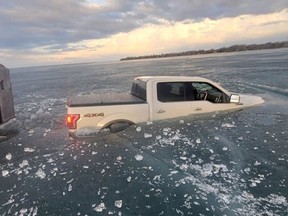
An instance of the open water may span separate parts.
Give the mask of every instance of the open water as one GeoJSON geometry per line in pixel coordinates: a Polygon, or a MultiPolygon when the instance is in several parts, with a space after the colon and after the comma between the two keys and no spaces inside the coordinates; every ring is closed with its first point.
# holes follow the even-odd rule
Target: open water
{"type": "Polygon", "coordinates": [[[10,138],[0,143],[0,215],[172,215],[288,215],[288,49],[257,51],[148,60],[64,65],[11,69],[11,75],[18,129],[14,130],[10,138]],[[112,92],[129,92],[132,78],[142,75],[180,75],[203,76],[219,83],[230,91],[261,96],[266,101],[262,105],[241,111],[198,116],[193,116],[157,122],[149,122],[133,126],[117,134],[102,134],[92,139],[76,140],[69,139],[65,123],[65,105],[68,95],[97,94],[112,92]]]}

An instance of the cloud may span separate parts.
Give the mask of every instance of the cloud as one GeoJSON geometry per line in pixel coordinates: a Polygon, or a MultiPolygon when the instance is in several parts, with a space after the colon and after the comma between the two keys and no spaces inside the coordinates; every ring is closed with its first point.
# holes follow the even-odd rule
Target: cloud
{"type": "Polygon", "coordinates": [[[287,16],[288,0],[263,0],[259,1],[243,0],[209,0],[205,1],[199,0],[168,0],[164,1],[160,0],[51,0],[47,1],[31,0],[20,1],[16,0],[8,1],[1,1],[0,12],[0,24],[1,28],[0,39],[0,61],[7,60],[9,56],[14,56],[20,59],[21,55],[29,65],[34,57],[40,61],[42,56],[49,63],[60,59],[64,61],[66,56],[68,62],[72,59],[77,59],[77,55],[86,58],[90,55],[94,60],[96,55],[99,59],[111,56],[124,57],[128,55],[176,51],[186,48],[203,48],[214,45],[220,44],[224,41],[249,41],[249,37],[254,38],[253,33],[260,38],[265,34],[276,40],[278,35],[285,35],[287,27],[287,16]],[[254,20],[262,16],[265,21],[254,24],[254,20]]]}
{"type": "Polygon", "coordinates": [[[183,0],[175,1],[169,0],[165,1],[159,0],[107,0],[98,4],[92,1],[76,0],[51,0],[47,1],[31,0],[21,1],[15,0],[1,1],[0,23],[2,31],[0,35],[0,48],[21,49],[28,49],[40,46],[55,44],[65,44],[77,42],[84,40],[105,38],[120,32],[128,32],[132,30],[148,24],[158,24],[164,21],[175,22],[186,20],[216,19],[226,17],[234,17],[243,14],[257,14],[268,13],[282,9],[288,6],[287,0],[264,0],[260,1],[240,0],[236,1],[226,0],[183,0]]]}

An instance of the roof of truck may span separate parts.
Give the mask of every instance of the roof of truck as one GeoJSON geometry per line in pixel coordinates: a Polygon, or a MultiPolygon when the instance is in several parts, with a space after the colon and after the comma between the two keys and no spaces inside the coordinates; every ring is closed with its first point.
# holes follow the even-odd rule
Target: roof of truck
{"type": "Polygon", "coordinates": [[[206,78],[194,76],[139,76],[141,77],[136,77],[135,80],[141,80],[145,82],[147,82],[151,80],[155,80],[172,81],[189,81],[206,82],[211,82],[211,80],[206,79],[206,78]]]}

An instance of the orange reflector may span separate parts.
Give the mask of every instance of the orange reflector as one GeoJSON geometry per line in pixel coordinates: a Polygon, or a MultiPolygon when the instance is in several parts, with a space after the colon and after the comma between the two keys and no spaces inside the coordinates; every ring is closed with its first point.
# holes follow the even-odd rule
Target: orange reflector
{"type": "Polygon", "coordinates": [[[80,118],[80,115],[78,114],[67,114],[66,119],[66,124],[69,129],[77,129],[77,122],[80,118]]]}

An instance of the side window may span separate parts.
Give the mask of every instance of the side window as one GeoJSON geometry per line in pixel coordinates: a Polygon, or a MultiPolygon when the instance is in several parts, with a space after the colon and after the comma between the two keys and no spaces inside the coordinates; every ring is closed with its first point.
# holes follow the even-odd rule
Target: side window
{"type": "Polygon", "coordinates": [[[168,82],[166,83],[158,83],[157,86],[157,97],[160,102],[168,102],[181,101],[185,101],[185,92],[184,83],[180,82],[168,82]]]}
{"type": "Polygon", "coordinates": [[[192,86],[197,92],[196,100],[207,100],[213,103],[223,103],[227,102],[227,96],[221,91],[212,85],[208,83],[200,82],[194,82],[193,81],[192,86]]]}

